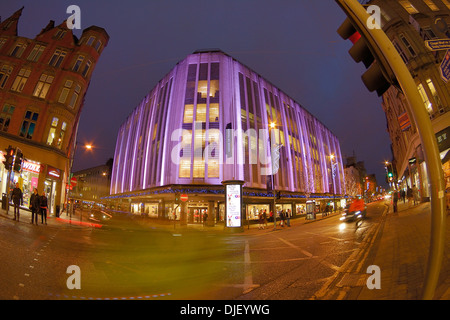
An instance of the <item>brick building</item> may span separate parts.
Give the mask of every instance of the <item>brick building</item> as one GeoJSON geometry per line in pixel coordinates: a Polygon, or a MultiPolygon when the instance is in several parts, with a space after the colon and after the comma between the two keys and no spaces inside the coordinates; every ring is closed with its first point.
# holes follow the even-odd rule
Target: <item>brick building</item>
{"type": "MultiPolygon", "coordinates": [[[[11,183],[19,182],[24,192],[24,206],[27,206],[33,187],[37,187],[40,194],[45,191],[50,201],[50,213],[56,213],[57,206],[62,207],[66,200],[66,183],[70,172],[80,115],[93,71],[102,52],[108,43],[110,37],[104,29],[94,26],[84,29],[79,40],[68,27],[66,21],[57,26],[53,20],[33,39],[19,36],[17,30],[23,7],[10,17],[0,23],[0,149],[2,153],[9,145],[22,151],[25,159],[20,173],[14,173],[10,179],[11,183]]],[[[0,161],[0,192],[5,193],[7,189],[8,172],[0,161]]]]}

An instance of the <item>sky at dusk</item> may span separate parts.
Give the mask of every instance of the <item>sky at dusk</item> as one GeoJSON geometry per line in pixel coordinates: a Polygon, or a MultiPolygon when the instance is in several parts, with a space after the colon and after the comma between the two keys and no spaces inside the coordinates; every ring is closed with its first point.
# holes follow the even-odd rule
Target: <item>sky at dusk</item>
{"type": "MultiPolygon", "coordinates": [[[[2,21],[24,6],[19,25],[19,36],[34,38],[52,20],[58,25],[68,18],[67,7],[74,4],[81,8],[81,29],[94,25],[104,28],[110,36],[109,44],[103,52],[93,74],[81,116],[73,171],[104,164],[109,158],[113,157],[118,129],[132,111],[151,90],[177,63],[198,49],[219,48],[258,73],[290,96],[327,126],[339,139],[343,155],[356,155],[358,161],[364,161],[368,173],[375,173],[379,184],[385,184],[384,160],[391,160],[390,142],[380,98],[366,89],[360,78],[365,70],[364,65],[355,63],[348,53],[352,42],[342,40],[336,31],[346,17],[334,0],[101,0],[73,0],[69,1],[53,0],[2,0],[0,4],[0,13],[2,21]],[[96,147],[92,153],[82,149],[85,143],[91,143],[96,147]]],[[[75,30],[74,34],[79,38],[83,30],[75,30]]]]}

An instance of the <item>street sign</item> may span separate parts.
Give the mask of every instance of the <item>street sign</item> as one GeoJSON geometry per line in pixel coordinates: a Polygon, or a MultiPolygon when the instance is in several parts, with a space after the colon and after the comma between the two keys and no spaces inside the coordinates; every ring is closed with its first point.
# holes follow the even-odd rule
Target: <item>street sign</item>
{"type": "Polygon", "coordinates": [[[440,66],[440,71],[442,79],[447,83],[450,81],[450,50],[448,50],[440,66]]]}
{"type": "Polygon", "coordinates": [[[188,195],[186,194],[182,194],[180,195],[180,199],[182,202],[186,202],[188,199],[188,195]]]}
{"type": "Polygon", "coordinates": [[[450,48],[450,39],[435,39],[433,40],[427,40],[426,39],[425,44],[428,48],[429,49],[433,51],[442,50],[449,50],[450,48]]]}

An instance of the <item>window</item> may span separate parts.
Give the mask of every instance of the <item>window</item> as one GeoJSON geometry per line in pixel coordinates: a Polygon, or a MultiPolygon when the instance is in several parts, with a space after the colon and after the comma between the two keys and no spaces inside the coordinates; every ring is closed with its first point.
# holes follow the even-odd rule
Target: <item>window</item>
{"type": "Polygon", "coordinates": [[[70,101],[68,105],[70,108],[74,108],[77,102],[79,95],[81,91],[81,86],[77,84],[75,87],[74,92],[70,101]]]}
{"type": "Polygon", "coordinates": [[[66,80],[63,88],[61,92],[60,96],[58,100],[59,103],[65,103],[69,94],[71,88],[73,84],[73,81],[69,80],[66,80]]]}
{"type": "Polygon", "coordinates": [[[397,41],[394,40],[392,41],[394,46],[398,52],[402,59],[405,63],[406,65],[408,61],[409,60],[406,54],[401,47],[397,42],[397,41]]]}
{"type": "Polygon", "coordinates": [[[219,120],[219,104],[217,103],[210,103],[209,112],[209,122],[218,122],[219,120]]]}
{"type": "Polygon", "coordinates": [[[183,122],[184,123],[193,123],[193,105],[185,105],[184,115],[183,122]]]}
{"type": "Polygon", "coordinates": [[[31,111],[27,111],[19,133],[20,136],[25,138],[28,139],[32,139],[39,114],[31,111]]]}
{"type": "Polygon", "coordinates": [[[66,32],[66,30],[60,29],[59,28],[54,37],[54,38],[59,40],[63,38],[65,36],[66,32]]]}
{"type": "Polygon", "coordinates": [[[57,147],[61,149],[62,145],[66,130],[67,130],[67,124],[66,122],[62,122],[61,130],[60,131],[59,138],[57,142],[57,147]]]}
{"type": "Polygon", "coordinates": [[[91,66],[91,62],[92,61],[88,60],[84,68],[82,73],[83,77],[86,77],[87,73],[88,73],[91,66]]]}
{"type": "Polygon", "coordinates": [[[43,74],[42,74],[36,86],[34,91],[33,96],[40,98],[45,99],[46,96],[53,81],[54,77],[49,75],[43,74]]]}
{"type": "Polygon", "coordinates": [[[399,2],[403,7],[409,14],[413,14],[418,13],[418,10],[409,2],[411,1],[405,0],[400,0],[399,2]]]}
{"type": "Polygon", "coordinates": [[[427,79],[427,84],[434,99],[436,104],[440,110],[442,107],[442,105],[439,96],[433,83],[431,79],[427,79]]]}
{"type": "Polygon", "coordinates": [[[432,11],[439,11],[439,9],[433,1],[434,0],[424,0],[424,1],[427,5],[432,11]]]}
{"type": "Polygon", "coordinates": [[[22,68],[19,72],[11,88],[11,90],[19,92],[23,92],[22,91],[26,83],[31,72],[32,71],[24,68],[22,68]]]}
{"type": "Polygon", "coordinates": [[[54,53],[52,57],[49,62],[49,65],[57,68],[60,66],[65,57],[67,53],[67,52],[57,49],[54,53]]]}
{"type": "Polygon", "coordinates": [[[24,43],[19,42],[19,43],[16,44],[10,55],[13,57],[20,58],[25,49],[26,49],[27,45],[24,43]]]}
{"type": "Polygon", "coordinates": [[[14,111],[15,107],[11,105],[7,104],[5,104],[0,115],[0,131],[7,132],[8,130],[11,119],[11,117],[14,111]]]}
{"type": "Polygon", "coordinates": [[[431,39],[436,39],[437,37],[433,31],[430,27],[427,27],[423,28],[423,31],[425,35],[428,40],[431,39]]]}
{"type": "Polygon", "coordinates": [[[414,56],[415,58],[416,54],[415,50],[414,50],[409,42],[403,34],[402,35],[401,33],[400,38],[402,42],[405,46],[413,58],[414,56]]]}
{"type": "Polygon", "coordinates": [[[57,117],[53,117],[49,133],[47,141],[48,146],[49,145],[53,145],[53,143],[55,139],[56,131],[58,124],[59,120],[57,117]]]}
{"type": "Polygon", "coordinates": [[[98,52],[99,52],[102,45],[102,43],[99,39],[99,42],[98,40],[95,46],[95,50],[98,52]]]}
{"type": "Polygon", "coordinates": [[[432,105],[430,101],[422,84],[419,84],[417,88],[421,96],[425,107],[429,113],[430,114],[433,112],[432,107],[432,105]]]}
{"type": "Polygon", "coordinates": [[[0,70],[0,88],[4,88],[7,81],[11,73],[13,68],[11,66],[7,65],[3,65],[1,69],[0,70]]]}
{"type": "Polygon", "coordinates": [[[29,55],[27,59],[30,61],[37,62],[41,56],[44,50],[45,50],[45,46],[37,44],[38,45],[35,45],[33,49],[29,55]]]}
{"type": "Polygon", "coordinates": [[[90,36],[87,42],[88,47],[89,46],[93,46],[92,45],[95,40],[95,37],[91,36],[90,36]]]}
{"type": "Polygon", "coordinates": [[[73,68],[73,71],[77,72],[79,69],[81,65],[84,60],[85,57],[80,55],[76,61],[73,68]]]}
{"type": "Polygon", "coordinates": [[[448,0],[442,0],[442,1],[447,7],[448,8],[450,9],[450,1],[448,0]]]}

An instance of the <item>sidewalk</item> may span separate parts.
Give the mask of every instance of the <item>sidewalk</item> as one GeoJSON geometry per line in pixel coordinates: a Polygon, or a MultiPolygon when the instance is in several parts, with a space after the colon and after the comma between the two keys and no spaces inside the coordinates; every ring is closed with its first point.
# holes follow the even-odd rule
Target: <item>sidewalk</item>
{"type": "MultiPolygon", "coordinates": [[[[379,241],[373,248],[372,256],[369,256],[370,264],[379,266],[381,274],[381,289],[375,289],[369,290],[364,283],[357,299],[362,300],[422,300],[422,290],[424,283],[429,251],[431,226],[431,211],[430,202],[412,205],[398,201],[398,212],[394,214],[391,203],[383,228],[381,229],[379,241]]],[[[450,299],[450,233],[447,232],[443,263],[437,288],[435,292],[435,299],[446,300],[450,299]]],[[[447,219],[447,231],[450,227],[450,219],[447,219]]]]}
{"type": "MultiPolygon", "coordinates": [[[[101,225],[92,222],[88,220],[84,215],[80,222],[80,216],[79,212],[71,216],[66,214],[64,211],[58,218],[53,215],[47,216],[47,225],[41,223],[42,218],[39,214],[38,219],[38,226],[65,227],[101,227],[101,225]]],[[[20,212],[20,219],[18,223],[24,223],[31,224],[31,211],[21,207],[20,212]]],[[[0,208],[0,218],[12,220],[14,219],[14,207],[10,205],[8,215],[5,209],[0,208]]]]}
{"type": "Polygon", "coordinates": [[[339,210],[335,212],[332,212],[325,216],[320,213],[316,214],[316,219],[312,220],[306,220],[305,216],[293,218],[290,219],[290,227],[284,226],[285,227],[280,226],[280,221],[278,218],[276,227],[274,230],[274,222],[267,221],[267,226],[260,228],[260,224],[253,222],[248,225],[245,220],[241,229],[237,228],[228,228],[225,231],[224,223],[217,223],[213,226],[205,226],[201,223],[193,224],[189,224],[182,226],[179,221],[177,221],[175,227],[173,222],[158,223],[156,220],[141,220],[141,224],[147,224],[164,228],[168,230],[182,231],[188,229],[207,232],[220,232],[225,234],[227,233],[235,235],[259,235],[290,229],[291,227],[323,220],[335,216],[341,216],[342,212],[339,210]]]}

